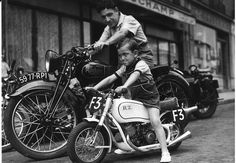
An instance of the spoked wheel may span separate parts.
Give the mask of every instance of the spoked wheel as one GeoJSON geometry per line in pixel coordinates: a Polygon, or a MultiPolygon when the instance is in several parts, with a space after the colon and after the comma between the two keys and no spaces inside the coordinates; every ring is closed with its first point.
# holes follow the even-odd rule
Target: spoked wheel
{"type": "Polygon", "coordinates": [[[75,125],[77,120],[75,112],[72,106],[70,104],[72,103],[62,99],[56,106],[56,110],[52,114],[50,107],[51,100],[53,95],[53,91],[49,90],[42,90],[38,91],[35,91],[25,95],[23,98],[11,98],[6,112],[4,121],[6,134],[10,142],[14,147],[17,151],[26,156],[35,159],[48,159],[60,156],[65,154],[66,150],[67,140],[70,132],[75,125]],[[22,133],[18,135],[19,131],[19,124],[22,124],[22,133]],[[16,118],[18,114],[22,115],[22,119],[16,118]]]}
{"type": "Polygon", "coordinates": [[[96,123],[91,123],[83,122],[74,128],[69,137],[68,142],[68,154],[72,162],[87,163],[99,163],[105,156],[108,150],[107,146],[108,146],[109,142],[109,138],[107,132],[103,129],[102,129],[95,134],[96,123]]]}
{"type": "Polygon", "coordinates": [[[160,98],[161,101],[167,98],[173,97],[177,97],[178,101],[178,103],[184,106],[184,107],[188,107],[189,105],[188,98],[188,94],[186,88],[179,83],[173,80],[168,80],[168,79],[166,80],[161,80],[161,81],[157,83],[157,88],[159,92],[160,98]]]}
{"type": "MultiPolygon", "coordinates": [[[[3,118],[2,121],[2,151],[5,152],[6,152],[12,149],[13,148],[9,141],[8,140],[6,134],[5,134],[3,118]]],[[[24,130],[22,121],[23,119],[23,115],[22,115],[17,112],[16,113],[15,119],[16,125],[16,133],[20,136],[23,132],[23,128],[24,130]]]]}

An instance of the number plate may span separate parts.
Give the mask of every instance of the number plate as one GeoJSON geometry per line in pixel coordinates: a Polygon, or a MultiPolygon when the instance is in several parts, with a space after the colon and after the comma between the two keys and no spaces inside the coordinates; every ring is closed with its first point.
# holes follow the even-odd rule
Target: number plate
{"type": "Polygon", "coordinates": [[[186,115],[183,109],[181,108],[179,109],[172,110],[173,120],[175,122],[181,122],[185,120],[186,119],[186,115]]]}
{"type": "Polygon", "coordinates": [[[48,75],[47,72],[35,72],[27,74],[26,74],[19,77],[18,80],[20,84],[23,84],[31,81],[40,80],[44,80],[48,79],[48,75]]]}
{"type": "Polygon", "coordinates": [[[88,108],[91,113],[93,113],[99,110],[104,108],[105,99],[101,96],[96,96],[92,97],[92,98],[88,107],[88,108]]]}

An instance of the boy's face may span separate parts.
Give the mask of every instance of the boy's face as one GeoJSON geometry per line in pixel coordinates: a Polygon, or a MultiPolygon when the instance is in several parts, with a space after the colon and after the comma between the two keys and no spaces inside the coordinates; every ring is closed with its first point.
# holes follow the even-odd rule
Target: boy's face
{"type": "Polygon", "coordinates": [[[117,8],[113,9],[106,9],[108,8],[105,9],[100,12],[101,16],[103,19],[106,25],[107,25],[112,28],[116,26],[118,24],[119,18],[119,12],[117,8]]]}
{"type": "Polygon", "coordinates": [[[119,57],[120,60],[123,65],[128,66],[130,65],[136,60],[138,52],[139,51],[135,50],[133,52],[130,50],[128,45],[126,45],[118,49],[118,53],[119,57]]]}

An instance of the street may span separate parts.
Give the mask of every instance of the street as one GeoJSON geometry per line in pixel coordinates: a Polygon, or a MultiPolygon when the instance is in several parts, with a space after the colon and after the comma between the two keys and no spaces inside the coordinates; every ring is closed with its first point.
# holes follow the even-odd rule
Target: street
{"type": "MultiPolygon", "coordinates": [[[[235,162],[234,154],[235,150],[235,134],[234,130],[235,128],[235,105],[236,104],[232,103],[227,104],[219,105],[216,112],[211,119],[199,120],[193,119],[186,128],[186,130],[190,130],[192,134],[191,138],[184,141],[181,145],[178,150],[171,153],[172,157],[172,163],[231,163],[235,162]]],[[[143,154],[137,153],[126,155],[107,154],[103,162],[104,163],[155,163],[159,162],[161,156],[159,151],[153,151],[143,154]]],[[[10,152],[4,153],[2,155],[2,163],[55,163],[70,163],[69,157],[63,157],[55,159],[50,160],[36,161],[23,156],[14,150],[10,152]]]]}

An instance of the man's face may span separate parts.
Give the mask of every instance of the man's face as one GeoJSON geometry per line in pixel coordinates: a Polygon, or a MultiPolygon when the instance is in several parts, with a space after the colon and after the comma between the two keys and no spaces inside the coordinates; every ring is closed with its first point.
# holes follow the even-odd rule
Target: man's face
{"type": "Polygon", "coordinates": [[[128,45],[126,45],[118,49],[118,52],[119,58],[122,64],[125,64],[123,65],[128,66],[132,64],[135,60],[137,56],[138,51],[136,50],[133,51],[133,52],[130,50],[128,45]]]}
{"type": "Polygon", "coordinates": [[[119,18],[119,12],[117,8],[113,9],[105,9],[100,12],[101,15],[106,25],[107,25],[112,28],[116,26],[118,24],[119,18]]]}

